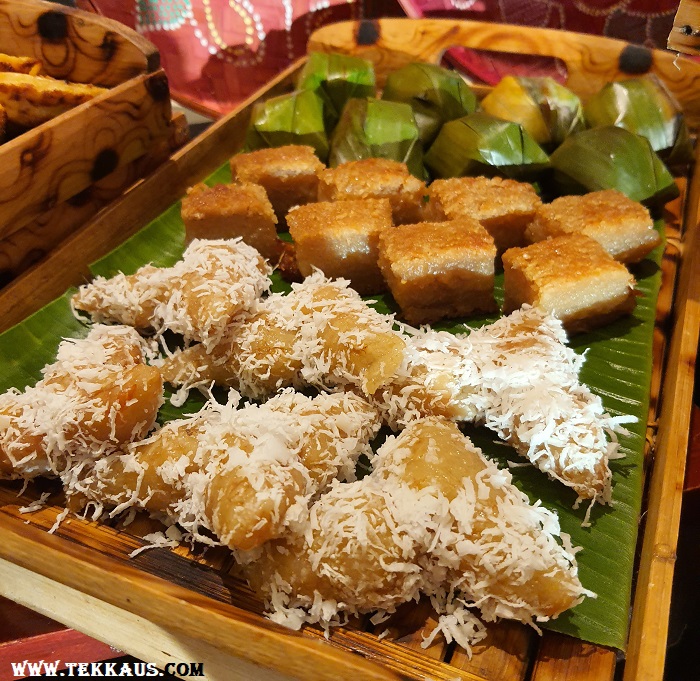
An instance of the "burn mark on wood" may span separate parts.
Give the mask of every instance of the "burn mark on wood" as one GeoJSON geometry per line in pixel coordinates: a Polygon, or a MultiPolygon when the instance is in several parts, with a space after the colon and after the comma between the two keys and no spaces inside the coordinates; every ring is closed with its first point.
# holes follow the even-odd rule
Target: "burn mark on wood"
{"type": "Polygon", "coordinates": [[[163,101],[168,100],[170,96],[169,85],[167,77],[163,72],[148,79],[146,83],[146,89],[154,101],[163,101]]]}
{"type": "Polygon", "coordinates": [[[57,11],[46,11],[38,17],[37,24],[38,31],[43,40],[50,42],[59,42],[65,40],[68,34],[68,18],[64,13],[57,11]]]}
{"type": "Polygon", "coordinates": [[[648,72],[652,66],[653,56],[651,50],[639,45],[627,45],[620,54],[619,61],[619,67],[621,71],[627,74],[643,74],[648,72]]]}
{"type": "Polygon", "coordinates": [[[112,148],[105,148],[98,153],[94,161],[90,175],[93,182],[97,181],[107,176],[115,170],[119,161],[119,154],[112,148]]]}
{"type": "Polygon", "coordinates": [[[118,49],[118,42],[114,33],[108,30],[104,35],[100,48],[102,52],[102,60],[109,63],[114,57],[118,49]]]}
{"type": "Polygon", "coordinates": [[[356,38],[357,45],[372,45],[376,44],[381,36],[381,33],[379,25],[376,21],[370,20],[363,20],[359,22],[356,38]]]}

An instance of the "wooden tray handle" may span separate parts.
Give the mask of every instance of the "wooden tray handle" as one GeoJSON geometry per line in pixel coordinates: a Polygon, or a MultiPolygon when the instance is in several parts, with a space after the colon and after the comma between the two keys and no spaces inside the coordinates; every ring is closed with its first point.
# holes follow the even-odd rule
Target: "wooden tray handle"
{"type": "Polygon", "coordinates": [[[683,109],[691,128],[700,127],[700,63],[668,51],[648,48],[613,39],[558,30],[463,20],[400,18],[342,22],[324,26],[310,35],[308,51],[332,51],[355,54],[375,62],[378,82],[381,87],[389,72],[416,60],[437,63],[446,49],[458,46],[504,53],[535,55],[557,58],[565,64],[568,76],[565,84],[585,99],[602,88],[607,82],[653,72],[664,81],[683,109]]]}
{"type": "Polygon", "coordinates": [[[112,87],[138,75],[154,72],[160,65],[159,52],[153,44],[135,31],[120,23],[101,16],[56,3],[39,0],[0,0],[0,52],[16,56],[34,57],[41,61],[47,74],[56,78],[77,82],[92,83],[106,87],[112,87]]]}

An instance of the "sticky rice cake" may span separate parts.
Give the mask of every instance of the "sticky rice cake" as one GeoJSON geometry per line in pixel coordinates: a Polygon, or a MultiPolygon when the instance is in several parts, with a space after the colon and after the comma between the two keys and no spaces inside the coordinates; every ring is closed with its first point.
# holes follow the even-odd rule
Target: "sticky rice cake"
{"type": "Polygon", "coordinates": [[[318,184],[318,173],[325,167],[315,154],[312,147],[303,145],[287,145],[278,147],[261,149],[236,155],[229,161],[233,180],[241,182],[250,182],[261,185],[265,190],[276,215],[278,229],[284,229],[287,212],[294,206],[303,205],[316,200],[318,184]]]}
{"type": "Polygon", "coordinates": [[[458,178],[437,179],[428,186],[428,201],[425,207],[425,219],[434,221],[451,220],[465,216],[477,218],[494,238],[499,254],[512,246],[526,246],[525,231],[532,220],[541,201],[532,185],[528,183],[497,177],[462,177],[458,178]]]}
{"type": "Polygon", "coordinates": [[[187,244],[196,239],[227,239],[241,237],[244,242],[258,250],[264,257],[275,262],[281,254],[282,243],[277,236],[275,213],[263,187],[252,183],[243,182],[235,184],[220,184],[210,187],[202,183],[190,188],[182,201],[181,216],[185,226],[187,244]]]}
{"type": "Polygon", "coordinates": [[[493,238],[476,219],[463,217],[457,220],[396,226],[381,233],[379,237],[379,266],[394,298],[401,309],[403,317],[411,324],[431,323],[443,318],[463,317],[476,312],[491,312],[495,310],[494,283],[496,249],[493,238]]]}
{"type": "Polygon", "coordinates": [[[536,242],[551,237],[574,232],[579,232],[594,238],[617,260],[624,263],[638,262],[648,255],[661,241],[659,233],[655,230],[649,211],[641,204],[632,200],[618,190],[610,189],[580,195],[564,196],[556,199],[550,203],[539,206],[537,213],[526,231],[527,241],[536,242]]]}
{"type": "Polygon", "coordinates": [[[504,278],[504,314],[508,314],[527,303],[545,310],[560,319],[569,333],[587,330],[604,324],[632,311],[635,305],[635,280],[624,265],[614,260],[597,241],[584,234],[574,233],[549,239],[526,247],[510,249],[503,254],[504,278]]]}
{"type": "Polygon", "coordinates": [[[303,276],[309,276],[315,267],[331,278],[342,278],[349,279],[353,288],[363,295],[375,294],[386,290],[386,284],[378,265],[378,252],[379,234],[384,230],[393,227],[390,200],[385,199],[364,199],[330,202],[319,202],[293,208],[288,215],[288,226],[296,247],[296,257],[299,270],[303,276]]]}
{"type": "Polygon", "coordinates": [[[393,220],[395,224],[406,224],[417,223],[423,219],[422,208],[427,191],[425,183],[411,174],[405,163],[381,158],[370,158],[343,163],[334,168],[323,169],[319,174],[318,201],[334,201],[367,198],[388,198],[392,206],[393,220]]]}

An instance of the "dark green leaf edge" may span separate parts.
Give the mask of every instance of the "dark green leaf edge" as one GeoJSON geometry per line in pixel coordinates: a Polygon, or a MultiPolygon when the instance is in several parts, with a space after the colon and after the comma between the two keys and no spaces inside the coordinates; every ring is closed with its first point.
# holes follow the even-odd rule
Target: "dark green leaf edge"
{"type": "MultiPolygon", "coordinates": [[[[540,499],[544,506],[558,514],[562,528],[582,550],[577,556],[583,585],[599,594],[544,626],[594,643],[624,650],[627,637],[635,552],[642,497],[642,474],[652,361],[652,343],[656,302],[661,280],[659,264],[663,248],[659,247],[650,259],[656,266],[646,267],[642,276],[638,276],[639,301],[633,316],[594,332],[573,337],[570,345],[578,352],[587,352],[581,379],[600,395],[607,410],[614,414],[633,414],[639,421],[628,428],[629,434],[620,437],[620,448],[625,458],[612,462],[614,489],[613,507],[596,506],[591,515],[592,527],[582,527],[586,506],[573,509],[575,496],[570,490],[549,481],[531,466],[511,469],[515,482],[533,501],[540,499]]],[[[53,360],[58,343],[64,337],[83,337],[88,329],[70,310],[70,291],[0,336],[0,365],[7,368],[0,379],[0,390],[21,389],[38,380],[42,366],[53,360]]],[[[119,270],[129,273],[149,262],[158,266],[169,266],[179,258],[184,247],[184,230],[180,219],[178,203],[90,268],[95,275],[110,276],[119,270]]],[[[494,434],[469,426],[464,429],[485,453],[505,466],[519,458],[512,449],[495,440],[494,434]]],[[[196,411],[203,402],[201,396],[193,395],[183,408],[177,409],[167,404],[161,411],[162,422],[196,411]]],[[[492,322],[496,317],[486,317],[475,320],[441,323],[439,328],[457,332],[492,322]]],[[[231,181],[229,166],[223,166],[206,180],[209,185],[231,181]]],[[[377,309],[386,312],[397,309],[389,295],[375,297],[377,309]]],[[[502,302],[502,275],[497,275],[496,298],[502,302]]],[[[279,277],[275,277],[274,289],[287,288],[279,277]]]]}

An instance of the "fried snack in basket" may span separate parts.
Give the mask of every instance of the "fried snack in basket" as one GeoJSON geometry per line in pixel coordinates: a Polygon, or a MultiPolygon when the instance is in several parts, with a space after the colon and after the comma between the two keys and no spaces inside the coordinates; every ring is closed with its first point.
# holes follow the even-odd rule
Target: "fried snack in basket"
{"type": "Polygon", "coordinates": [[[209,347],[220,341],[227,327],[236,316],[250,309],[269,288],[271,268],[256,250],[237,239],[227,240],[195,240],[186,249],[181,260],[170,268],[158,268],[151,265],[144,266],[131,275],[120,273],[110,278],[99,276],[89,283],[82,286],[72,298],[73,308],[88,313],[95,322],[114,322],[133,326],[141,330],[172,331],[181,334],[188,341],[202,341],[209,347]]]}
{"type": "Polygon", "coordinates": [[[225,405],[212,404],[192,418],[170,422],[146,440],[131,445],[126,453],[106,457],[89,466],[77,467],[62,477],[73,508],[92,503],[96,518],[106,509],[112,516],[129,508],[142,508],[170,523],[176,522],[200,540],[208,541],[202,530],[212,533],[217,541],[235,550],[249,550],[282,533],[296,504],[304,511],[308,497],[325,490],[333,479],[353,480],[358,456],[369,451],[369,442],[376,434],[380,424],[378,416],[368,403],[351,393],[322,394],[313,399],[288,389],[263,405],[248,405],[240,409],[236,399],[225,405]]]}
{"type": "Polygon", "coordinates": [[[163,382],[158,369],[145,363],[146,348],[140,336],[130,327],[96,325],[85,339],[63,341],[59,346],[56,361],[43,369],[43,379],[23,392],[12,390],[0,395],[0,478],[31,478],[41,475],[57,475],[76,459],[95,459],[116,450],[124,444],[145,437],[155,423],[157,413],[163,401],[163,382]]]}
{"type": "Polygon", "coordinates": [[[265,598],[271,619],[296,629],[309,621],[327,626],[341,622],[345,613],[392,612],[400,604],[428,594],[440,615],[438,626],[431,638],[439,631],[466,647],[483,636],[483,627],[470,609],[477,606],[487,622],[503,616],[532,624],[554,618],[589,595],[579,581],[574,553],[567,536],[561,535],[555,514],[533,504],[512,484],[510,474],[489,462],[449,420],[432,417],[411,423],[397,438],[389,438],[377,453],[372,474],[355,483],[337,483],[310,508],[307,521],[286,536],[264,546],[262,553],[243,568],[253,588],[265,598]]]}
{"type": "Polygon", "coordinates": [[[35,127],[60,115],[79,105],[91,100],[108,90],[91,84],[71,83],[48,77],[0,70],[0,103],[7,109],[8,120],[17,125],[27,128],[35,127]]]}
{"type": "Polygon", "coordinates": [[[32,75],[41,75],[43,71],[43,66],[39,60],[31,57],[16,56],[0,53],[0,72],[22,73],[32,75]]]}
{"type": "Polygon", "coordinates": [[[212,349],[196,345],[166,359],[160,367],[167,382],[189,388],[214,382],[234,387],[246,397],[262,398],[285,386],[323,388],[341,385],[356,385],[364,394],[370,395],[391,379],[402,360],[405,342],[400,333],[393,330],[391,317],[376,312],[349,287],[346,280],[329,280],[317,271],[302,283],[294,284],[289,295],[273,294],[258,305],[255,312],[231,325],[226,338],[212,349]]]}

